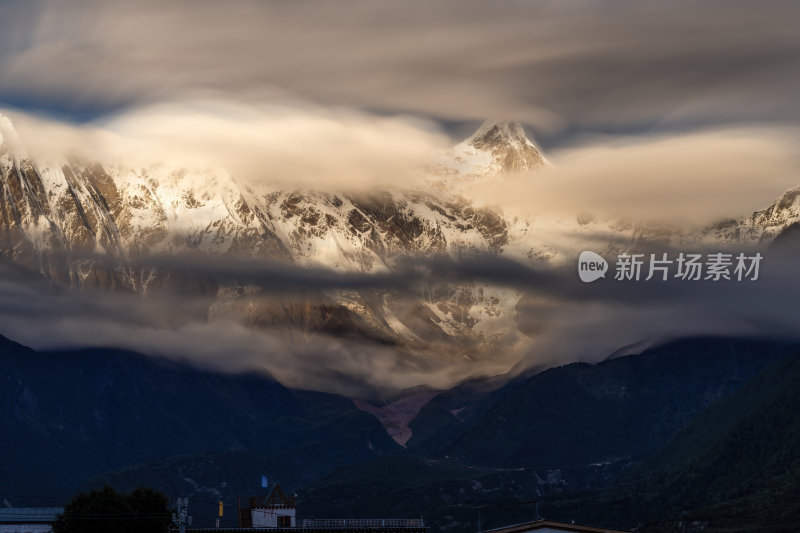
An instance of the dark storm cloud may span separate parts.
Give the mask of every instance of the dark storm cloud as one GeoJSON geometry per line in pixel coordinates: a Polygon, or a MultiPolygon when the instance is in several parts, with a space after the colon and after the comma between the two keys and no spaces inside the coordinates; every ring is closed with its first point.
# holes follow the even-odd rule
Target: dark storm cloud
{"type": "Polygon", "coordinates": [[[216,91],[236,100],[298,99],[318,103],[465,120],[490,117],[519,119],[540,128],[628,129],[685,127],[718,122],[798,121],[800,112],[793,98],[800,90],[800,39],[796,30],[800,6],[792,0],[643,2],[632,0],[604,1],[489,2],[477,1],[348,2],[345,6],[321,1],[265,2],[247,0],[234,2],[195,1],[118,3],[101,1],[6,3],[0,4],[0,100],[69,109],[124,106],[143,102],[180,99],[185,93],[216,91]]]}
{"type": "MultiPolygon", "coordinates": [[[[445,258],[405,259],[394,272],[383,274],[340,273],[324,269],[305,268],[268,261],[218,259],[205,256],[160,257],[144,259],[139,266],[172,270],[184,277],[229,282],[234,280],[263,288],[254,301],[275,299],[301,304],[309,291],[336,290],[391,291],[405,295],[441,284],[475,283],[513,288],[522,294],[514,326],[530,337],[526,356],[519,368],[601,359],[623,345],[697,334],[798,337],[800,319],[794,311],[800,296],[800,284],[796,283],[797,256],[766,251],[758,281],[689,282],[681,280],[625,282],[613,280],[613,266],[606,279],[588,285],[578,281],[574,263],[554,270],[540,270],[494,256],[478,255],[458,261],[445,258]]],[[[491,360],[458,361],[420,356],[399,347],[296,331],[289,327],[253,328],[234,315],[208,314],[209,299],[178,292],[152,291],[145,298],[138,294],[62,290],[20,268],[4,264],[0,270],[0,333],[34,347],[93,346],[122,347],[171,357],[227,371],[266,370],[288,385],[359,395],[373,395],[376,390],[398,391],[411,386],[447,387],[470,376],[497,372],[499,361],[511,366],[499,353],[491,360]]]]}
{"type": "MultiPolygon", "coordinates": [[[[236,259],[195,255],[159,256],[143,259],[136,267],[173,271],[192,279],[212,279],[220,283],[244,283],[256,285],[270,292],[300,293],[304,291],[315,292],[336,289],[394,291],[407,293],[423,287],[441,284],[478,283],[525,291],[560,302],[642,305],[661,303],[680,303],[697,300],[717,301],[719,297],[758,300],[758,293],[765,291],[773,298],[775,292],[800,295],[800,285],[795,290],[788,281],[794,274],[798,259],[790,255],[774,251],[769,253],[758,279],[754,282],[736,281],[686,281],[671,277],[665,281],[614,281],[613,263],[604,282],[585,284],[578,279],[575,262],[556,267],[547,266],[533,267],[498,255],[478,253],[455,260],[448,256],[399,258],[390,271],[375,273],[337,271],[320,267],[306,267],[264,259],[236,259]]],[[[647,263],[651,252],[657,256],[666,251],[674,260],[679,250],[660,248],[646,254],[642,279],[647,275],[647,263]]],[[[705,254],[722,252],[737,254],[728,249],[698,247],[685,252],[705,254]]],[[[741,250],[750,255],[755,251],[741,250]]]]}
{"type": "Polygon", "coordinates": [[[298,267],[298,265],[264,259],[232,259],[228,257],[213,257],[193,255],[175,255],[148,257],[135,265],[139,267],[175,270],[199,279],[212,278],[224,282],[243,282],[256,284],[266,289],[293,291],[305,290],[314,291],[330,289],[374,289],[406,291],[421,283],[431,284],[447,282],[485,282],[489,284],[543,288],[550,286],[557,290],[564,282],[560,273],[549,270],[532,269],[515,261],[495,255],[475,254],[472,258],[456,262],[447,256],[427,258],[400,257],[391,271],[372,273],[350,271],[344,272],[321,267],[298,267]]]}
{"type": "MultiPolygon", "coordinates": [[[[510,287],[524,295],[517,307],[516,327],[531,336],[528,354],[520,368],[563,363],[576,360],[599,360],[623,346],[649,340],[653,342],[691,335],[764,336],[796,338],[800,335],[800,319],[793,310],[800,297],[800,286],[796,279],[798,256],[777,250],[766,250],[757,280],[688,281],[677,279],[643,281],[647,274],[646,267],[640,281],[615,281],[613,261],[605,280],[587,284],[578,281],[575,262],[556,268],[539,269],[493,255],[477,255],[457,261],[448,258],[406,259],[393,272],[379,275],[337,273],[314,269],[297,272],[248,261],[234,265],[206,264],[200,271],[204,276],[214,271],[223,279],[243,277],[270,290],[290,290],[346,288],[399,291],[406,293],[440,284],[472,283],[510,287]]],[[[461,375],[460,371],[482,373],[482,365],[458,365],[450,363],[450,377],[461,375]]],[[[713,247],[687,250],[696,253],[715,253],[722,250],[713,247]]],[[[674,258],[679,251],[658,249],[656,255],[666,250],[674,258]]]]}

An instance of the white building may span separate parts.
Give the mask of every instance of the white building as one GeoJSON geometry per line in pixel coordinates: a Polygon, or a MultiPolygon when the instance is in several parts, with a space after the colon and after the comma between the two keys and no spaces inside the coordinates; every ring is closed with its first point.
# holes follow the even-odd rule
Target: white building
{"type": "Polygon", "coordinates": [[[50,533],[52,530],[52,526],[58,515],[63,513],[63,508],[0,508],[0,533],[50,533]]]}
{"type": "Polygon", "coordinates": [[[262,501],[252,501],[258,499],[251,499],[251,504],[249,509],[250,519],[250,524],[244,525],[255,528],[292,528],[296,527],[296,509],[295,498],[287,496],[277,484],[273,489],[268,497],[262,501]]]}

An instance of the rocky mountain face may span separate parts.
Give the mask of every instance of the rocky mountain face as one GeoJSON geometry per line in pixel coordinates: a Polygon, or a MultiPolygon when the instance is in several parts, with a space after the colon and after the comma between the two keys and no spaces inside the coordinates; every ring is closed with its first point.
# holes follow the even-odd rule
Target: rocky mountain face
{"type": "MultiPolygon", "coordinates": [[[[517,342],[517,332],[509,331],[519,294],[496,287],[454,283],[427,289],[411,296],[387,290],[324,291],[287,299],[262,298],[243,284],[220,285],[210,280],[188,281],[169,268],[142,267],[138,259],[160,254],[191,253],[217,257],[258,258],[300,266],[320,266],[340,272],[378,273],[392,271],[401,257],[457,257],[470,252],[502,254],[512,238],[511,222],[497,210],[475,206],[454,191],[445,189],[382,191],[360,194],[265,188],[257,190],[221,168],[183,168],[164,164],[143,168],[71,157],[47,162],[31,157],[7,117],[0,121],[0,254],[61,284],[79,290],[96,289],[148,293],[189,283],[189,288],[217,299],[208,315],[235,312],[253,326],[298,328],[303,331],[350,335],[419,352],[437,351],[459,358],[517,342]]],[[[455,176],[536,168],[545,161],[517,123],[488,124],[455,150],[458,155],[447,171],[455,176]],[[466,152],[483,167],[458,168],[466,152]]]]}
{"type": "MultiPolygon", "coordinates": [[[[189,168],[162,164],[142,167],[70,157],[47,161],[31,157],[7,117],[0,117],[0,254],[64,286],[79,290],[130,291],[144,295],[177,287],[210,297],[209,318],[232,313],[255,327],[344,336],[396,347],[416,357],[484,359],[521,349],[527,339],[515,324],[521,292],[488,284],[451,282],[403,293],[389,289],[325,290],[279,297],[243,283],[187,278],[185,274],[165,267],[142,266],[140,258],[186,252],[217,258],[263,258],[283,264],[331,269],[338,272],[391,273],[407,256],[457,259],[471,253],[496,254],[534,265],[571,262],[571,251],[591,246],[597,235],[608,234],[618,248],[687,237],[667,228],[642,227],[623,221],[601,221],[584,214],[563,222],[526,218],[475,204],[460,193],[460,186],[470,181],[527,172],[518,179],[532,179],[530,174],[549,165],[518,123],[485,123],[474,135],[457,145],[439,164],[427,169],[428,187],[356,194],[256,187],[221,168],[189,168]]],[[[748,217],[705,229],[700,238],[729,242],[768,240],[799,218],[798,189],[789,191],[773,205],[748,217]]],[[[494,369],[499,372],[509,368],[507,362],[494,369]]]]}
{"type": "MultiPolygon", "coordinates": [[[[187,251],[265,256],[300,263],[322,263],[331,268],[368,271],[391,267],[394,259],[403,254],[436,254],[463,247],[500,252],[508,242],[507,221],[496,211],[472,207],[466,200],[453,194],[435,194],[425,191],[381,192],[356,196],[349,194],[327,194],[311,191],[255,191],[221,168],[183,168],[159,165],[148,168],[129,168],[72,158],[45,162],[28,157],[8,118],[0,121],[0,189],[3,242],[2,252],[29,263],[45,263],[48,252],[112,254],[121,261],[144,254],[187,251]]],[[[519,124],[502,123],[486,126],[458,148],[483,159],[496,172],[536,168],[544,161],[519,124]]],[[[146,290],[154,280],[124,277],[120,281],[135,290],[146,290]]],[[[90,281],[77,270],[61,281],[80,286],[90,281]]]]}
{"type": "Polygon", "coordinates": [[[800,220],[800,187],[795,187],[785,192],[771,204],[765,208],[755,211],[749,216],[725,221],[708,230],[715,238],[731,241],[742,241],[756,243],[768,243],[772,241],[783,231],[800,220]]]}
{"type": "Polygon", "coordinates": [[[487,121],[468,139],[455,146],[455,166],[463,174],[482,176],[520,172],[540,169],[547,164],[542,154],[528,138],[521,124],[514,122],[497,122],[487,121]]]}

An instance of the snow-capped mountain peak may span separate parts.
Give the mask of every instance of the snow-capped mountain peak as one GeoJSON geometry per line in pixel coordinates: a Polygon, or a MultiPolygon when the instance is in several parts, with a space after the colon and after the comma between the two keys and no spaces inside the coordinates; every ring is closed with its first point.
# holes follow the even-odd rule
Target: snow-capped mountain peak
{"type": "MultiPolygon", "coordinates": [[[[132,167],[121,162],[108,164],[76,156],[53,162],[25,155],[23,150],[9,149],[8,140],[16,137],[8,122],[3,120],[4,145],[0,145],[0,255],[26,265],[59,284],[81,290],[99,289],[152,294],[184,284],[183,276],[165,267],[147,265],[151,256],[189,253],[201,257],[256,258],[348,272],[378,273],[393,269],[403,257],[459,257],[473,252],[499,254],[509,245],[510,222],[496,209],[474,205],[449,189],[415,189],[359,193],[285,190],[274,188],[256,194],[225,169],[186,168],[163,164],[132,167]]],[[[247,324],[284,332],[290,344],[298,330],[374,341],[420,357],[424,354],[443,359],[466,356],[479,360],[503,347],[509,353],[520,346],[521,335],[511,326],[520,294],[504,287],[468,282],[410,291],[333,289],[278,299],[238,281],[217,282],[212,275],[196,289],[213,297],[208,317],[236,317],[247,324]]],[[[505,361],[490,362],[496,372],[508,367],[505,361]]]]}
{"type": "Polygon", "coordinates": [[[456,157],[459,173],[467,175],[479,175],[513,173],[536,169],[546,164],[545,159],[532,141],[528,138],[522,125],[518,122],[506,122],[486,121],[475,133],[455,147],[456,157]]]}
{"type": "Polygon", "coordinates": [[[524,128],[519,122],[513,121],[503,121],[499,122],[495,121],[487,120],[480,127],[466,142],[478,148],[486,149],[488,147],[500,147],[510,145],[519,145],[532,144],[526,135],[524,128]]]}

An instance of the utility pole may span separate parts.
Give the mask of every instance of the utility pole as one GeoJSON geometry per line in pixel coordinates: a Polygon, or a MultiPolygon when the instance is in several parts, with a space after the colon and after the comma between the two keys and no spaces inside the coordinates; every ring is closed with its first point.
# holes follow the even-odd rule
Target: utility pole
{"type": "Polygon", "coordinates": [[[173,523],[177,526],[179,533],[185,533],[186,525],[192,525],[192,517],[188,515],[188,498],[177,498],[177,512],[172,514],[173,523]]]}

